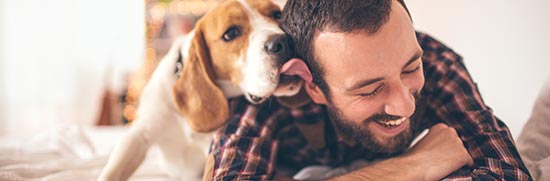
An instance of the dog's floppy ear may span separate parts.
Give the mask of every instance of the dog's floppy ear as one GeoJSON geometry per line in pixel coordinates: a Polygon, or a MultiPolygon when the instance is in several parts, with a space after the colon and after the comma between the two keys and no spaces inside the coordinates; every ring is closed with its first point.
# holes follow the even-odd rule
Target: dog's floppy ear
{"type": "Polygon", "coordinates": [[[196,27],[194,33],[195,33],[190,45],[189,52],[182,70],[180,75],[173,88],[173,96],[178,109],[185,117],[192,129],[199,132],[210,132],[220,127],[225,123],[229,113],[227,101],[221,89],[215,84],[214,79],[215,74],[212,68],[213,67],[208,48],[205,41],[203,33],[200,27],[196,27]]]}

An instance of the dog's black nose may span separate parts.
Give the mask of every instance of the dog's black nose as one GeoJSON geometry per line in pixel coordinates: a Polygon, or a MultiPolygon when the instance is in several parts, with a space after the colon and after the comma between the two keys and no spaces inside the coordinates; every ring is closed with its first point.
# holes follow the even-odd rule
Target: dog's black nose
{"type": "Polygon", "coordinates": [[[265,50],[270,54],[279,58],[283,60],[287,60],[290,58],[291,54],[291,43],[288,41],[290,40],[288,36],[284,34],[282,35],[275,35],[270,38],[266,43],[265,46],[265,50]]]}

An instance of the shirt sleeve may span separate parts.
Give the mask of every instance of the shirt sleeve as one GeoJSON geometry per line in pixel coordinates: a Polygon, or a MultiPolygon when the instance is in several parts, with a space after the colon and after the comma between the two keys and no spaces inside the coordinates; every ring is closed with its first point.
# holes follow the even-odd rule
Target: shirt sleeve
{"type": "Polygon", "coordinates": [[[281,111],[273,113],[255,106],[249,104],[243,100],[236,103],[232,102],[233,115],[228,122],[225,128],[219,131],[214,136],[209,157],[214,158],[207,161],[205,170],[211,170],[211,173],[203,174],[213,178],[203,178],[206,180],[269,180],[273,179],[275,167],[278,144],[274,130],[278,127],[277,117],[282,116],[281,111]]]}
{"type": "Polygon", "coordinates": [[[442,121],[456,129],[461,138],[474,161],[474,168],[464,168],[450,175],[446,180],[458,180],[466,178],[474,180],[532,180],[518,153],[508,129],[504,123],[493,115],[492,110],[484,104],[476,85],[468,73],[464,65],[461,57],[447,47],[426,35],[418,33],[417,35],[420,43],[424,51],[425,72],[426,82],[423,91],[426,91],[426,95],[430,95],[427,111],[434,115],[435,119],[442,121]]]}

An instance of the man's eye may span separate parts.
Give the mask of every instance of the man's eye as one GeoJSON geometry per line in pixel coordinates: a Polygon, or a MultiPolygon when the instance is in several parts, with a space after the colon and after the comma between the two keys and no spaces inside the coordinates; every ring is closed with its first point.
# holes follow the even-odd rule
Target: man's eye
{"type": "Polygon", "coordinates": [[[232,26],[223,34],[222,39],[226,42],[232,41],[233,40],[238,37],[242,34],[240,27],[236,26],[232,26]]]}
{"type": "Polygon", "coordinates": [[[411,74],[419,70],[421,65],[422,64],[418,65],[415,69],[408,71],[403,71],[403,74],[411,74]]]}
{"type": "Polygon", "coordinates": [[[368,93],[364,93],[360,94],[359,95],[363,97],[371,97],[375,96],[382,90],[383,86],[379,86],[373,91],[368,93]]]}

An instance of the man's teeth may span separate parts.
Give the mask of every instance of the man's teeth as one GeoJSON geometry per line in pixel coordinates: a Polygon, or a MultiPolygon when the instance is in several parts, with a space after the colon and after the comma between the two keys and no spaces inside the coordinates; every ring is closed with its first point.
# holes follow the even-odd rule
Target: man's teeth
{"type": "Polygon", "coordinates": [[[386,126],[397,126],[403,123],[406,120],[403,116],[403,118],[395,120],[387,121],[376,121],[379,123],[386,126]]]}

